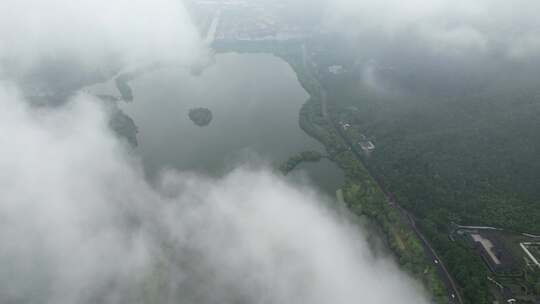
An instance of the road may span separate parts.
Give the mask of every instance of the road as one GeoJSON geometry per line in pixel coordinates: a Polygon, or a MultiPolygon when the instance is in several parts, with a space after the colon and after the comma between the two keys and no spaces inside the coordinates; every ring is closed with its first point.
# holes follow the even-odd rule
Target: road
{"type": "Polygon", "coordinates": [[[451,303],[464,304],[456,284],[454,280],[432,246],[427,239],[417,227],[414,217],[397,202],[392,194],[386,191],[382,184],[365,164],[364,158],[357,150],[355,146],[343,131],[340,125],[335,122],[329,115],[327,106],[328,100],[328,95],[326,91],[322,86],[318,78],[314,76],[309,63],[306,47],[304,43],[302,50],[303,63],[307,73],[318,85],[321,101],[321,115],[328,120],[353,153],[356,159],[362,163],[370,175],[377,184],[386,197],[391,206],[397,209],[402,216],[407,219],[407,223],[421,241],[427,257],[437,270],[437,273],[444,283],[449,293],[448,297],[451,303]]]}

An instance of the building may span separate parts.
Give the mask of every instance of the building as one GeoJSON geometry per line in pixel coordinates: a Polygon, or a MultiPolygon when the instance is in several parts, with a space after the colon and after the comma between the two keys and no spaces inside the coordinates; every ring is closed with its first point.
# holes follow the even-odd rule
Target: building
{"type": "Polygon", "coordinates": [[[497,237],[493,234],[486,232],[470,231],[467,236],[472,245],[484,261],[491,272],[496,273],[512,273],[516,271],[516,264],[511,254],[497,237]]]}
{"type": "Polygon", "coordinates": [[[361,141],[363,142],[359,142],[359,144],[362,150],[367,153],[372,152],[374,149],[375,151],[375,145],[370,141],[361,141]]]}

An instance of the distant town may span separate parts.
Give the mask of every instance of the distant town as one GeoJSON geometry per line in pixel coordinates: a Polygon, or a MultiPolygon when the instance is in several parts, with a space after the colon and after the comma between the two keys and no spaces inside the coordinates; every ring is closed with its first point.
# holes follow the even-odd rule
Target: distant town
{"type": "Polygon", "coordinates": [[[318,30],[311,27],[299,25],[286,18],[282,13],[286,7],[284,1],[258,1],[236,0],[217,1],[215,0],[190,0],[189,5],[190,11],[195,20],[194,21],[202,31],[201,35],[211,38],[210,40],[283,40],[298,38],[302,38],[310,35],[318,30]]]}

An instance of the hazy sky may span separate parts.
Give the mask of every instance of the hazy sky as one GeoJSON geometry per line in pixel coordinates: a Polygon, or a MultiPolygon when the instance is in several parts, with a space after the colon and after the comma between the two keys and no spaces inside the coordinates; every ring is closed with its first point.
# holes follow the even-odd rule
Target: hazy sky
{"type": "Polygon", "coordinates": [[[533,0],[504,1],[500,0],[413,0],[409,1],[389,0],[374,1],[360,0],[336,0],[326,2],[323,22],[327,28],[344,35],[357,56],[357,62],[362,63],[362,88],[374,88],[377,94],[391,92],[403,97],[402,92],[416,100],[421,91],[433,97],[437,95],[462,97],[464,93],[509,85],[517,88],[522,80],[538,78],[540,66],[540,19],[535,15],[540,9],[540,2],[533,0]]]}
{"type": "Polygon", "coordinates": [[[500,51],[507,57],[518,60],[540,55],[540,21],[536,14],[540,9],[540,2],[532,0],[518,0],[514,1],[492,0],[413,0],[409,1],[391,0],[372,1],[362,0],[335,0],[328,3],[327,21],[340,30],[352,34],[372,34],[388,40],[396,39],[404,43],[402,37],[409,37],[409,43],[416,43],[440,55],[454,55],[471,56],[491,52],[500,51]]]}
{"type": "MultiPolygon", "coordinates": [[[[465,68],[479,64],[485,64],[486,57],[498,61],[526,62],[533,60],[540,61],[540,19],[536,17],[540,8],[540,2],[533,0],[412,0],[408,1],[392,0],[285,0],[297,21],[314,15],[321,18],[321,23],[356,40],[359,53],[368,49],[383,56],[390,56],[397,60],[401,52],[419,54],[429,62],[460,64],[465,68]]],[[[114,0],[74,1],[62,0],[5,0],[0,2],[0,66],[9,67],[12,73],[23,71],[44,59],[73,58],[92,68],[109,63],[113,60],[129,63],[154,60],[178,60],[189,62],[206,56],[198,33],[191,21],[182,0],[114,0]]]]}
{"type": "Polygon", "coordinates": [[[67,57],[78,61],[90,68],[95,68],[109,63],[110,59],[117,59],[125,64],[129,64],[161,60],[172,60],[190,62],[205,53],[198,32],[194,26],[181,0],[103,0],[81,1],[57,0],[2,0],[0,4],[0,62],[18,72],[31,68],[43,60],[53,60],[67,57]]]}

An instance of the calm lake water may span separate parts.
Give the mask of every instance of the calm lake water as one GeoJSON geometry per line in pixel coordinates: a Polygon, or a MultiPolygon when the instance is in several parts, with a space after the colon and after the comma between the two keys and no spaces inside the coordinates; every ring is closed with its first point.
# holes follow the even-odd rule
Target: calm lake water
{"type": "MultiPolygon", "coordinates": [[[[217,176],[247,161],[254,160],[277,166],[293,154],[306,150],[324,151],[322,146],[303,132],[298,125],[299,110],[308,97],[289,65],[280,58],[267,54],[230,54],[216,55],[215,64],[209,67],[200,75],[193,75],[185,68],[164,68],[144,75],[130,82],[134,96],[133,103],[122,103],[121,107],[125,113],[132,117],[139,128],[137,153],[139,153],[150,177],[164,167],[203,172],[217,176]],[[213,120],[208,127],[198,127],[188,117],[189,109],[203,106],[213,112],[213,120]]],[[[288,178],[310,180],[322,190],[332,195],[343,181],[342,173],[330,162],[325,160],[316,164],[304,164],[288,178]]],[[[110,83],[89,88],[95,93],[114,86],[110,83]]]]}

